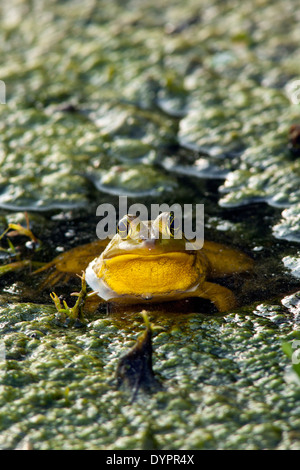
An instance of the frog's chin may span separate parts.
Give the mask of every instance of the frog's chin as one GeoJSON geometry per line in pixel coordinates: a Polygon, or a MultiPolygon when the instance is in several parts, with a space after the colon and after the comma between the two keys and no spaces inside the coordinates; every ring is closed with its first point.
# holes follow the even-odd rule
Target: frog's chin
{"type": "Polygon", "coordinates": [[[127,294],[121,295],[113,291],[105,282],[105,281],[97,276],[94,270],[94,266],[97,258],[88,265],[88,266],[85,272],[85,278],[87,283],[95,293],[97,293],[102,299],[106,301],[110,301],[120,303],[127,303],[129,304],[149,302],[159,302],[171,300],[175,300],[177,297],[181,298],[183,293],[187,298],[189,293],[192,295],[199,287],[199,283],[194,285],[189,289],[182,292],[174,292],[159,294],[146,292],[142,295],[133,295],[127,294]]]}
{"type": "Polygon", "coordinates": [[[88,266],[85,272],[85,278],[87,283],[91,288],[94,292],[96,292],[102,299],[107,301],[111,299],[112,298],[114,293],[106,284],[102,279],[98,278],[93,268],[96,260],[93,260],[88,266]]]}

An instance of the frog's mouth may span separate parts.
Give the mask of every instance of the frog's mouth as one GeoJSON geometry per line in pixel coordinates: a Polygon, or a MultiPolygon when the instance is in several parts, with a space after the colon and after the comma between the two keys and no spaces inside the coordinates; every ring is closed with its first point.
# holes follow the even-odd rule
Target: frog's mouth
{"type": "Polygon", "coordinates": [[[107,247],[104,255],[105,259],[115,258],[120,256],[135,255],[142,257],[156,256],[161,255],[168,254],[172,257],[182,253],[187,254],[195,255],[195,251],[198,251],[198,248],[192,249],[191,250],[187,249],[186,239],[178,238],[165,238],[167,239],[159,238],[133,239],[118,239],[115,243],[113,239],[107,247]]]}
{"type": "Polygon", "coordinates": [[[187,291],[199,284],[199,279],[204,277],[203,269],[198,266],[196,255],[192,255],[185,252],[168,252],[170,253],[156,254],[143,256],[128,253],[101,260],[97,259],[92,262],[87,269],[86,274],[86,279],[91,288],[98,293],[105,300],[109,300],[116,297],[125,296],[146,298],[170,296],[175,293],[187,291]]]}
{"type": "Polygon", "coordinates": [[[173,260],[178,262],[182,259],[185,263],[191,261],[196,256],[196,252],[178,251],[167,251],[159,252],[156,250],[152,252],[144,252],[137,253],[137,249],[133,251],[129,251],[121,254],[116,254],[110,257],[102,258],[105,263],[111,262],[113,259],[116,262],[121,263],[131,261],[148,261],[146,260],[152,261],[157,260],[158,263],[163,259],[168,259],[173,260]]]}

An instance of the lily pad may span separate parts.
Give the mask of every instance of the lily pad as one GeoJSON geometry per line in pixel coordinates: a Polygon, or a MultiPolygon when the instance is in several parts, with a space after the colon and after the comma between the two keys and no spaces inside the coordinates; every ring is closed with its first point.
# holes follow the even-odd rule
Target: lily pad
{"type": "Polygon", "coordinates": [[[228,166],[228,162],[224,161],[220,161],[220,159],[204,156],[200,156],[196,153],[193,154],[186,152],[184,154],[178,153],[175,155],[167,156],[161,160],[161,165],[168,171],[176,173],[180,175],[185,175],[202,178],[215,179],[224,179],[229,172],[228,166]]]}
{"type": "Polygon", "coordinates": [[[101,170],[94,171],[92,175],[87,175],[94,184],[97,189],[106,193],[117,195],[140,196],[155,196],[175,189],[177,184],[175,179],[168,175],[166,175],[160,170],[150,166],[142,165],[118,165],[110,168],[110,170],[102,172],[101,170]]]}
{"type": "Polygon", "coordinates": [[[287,209],[282,212],[282,218],[273,228],[273,233],[276,238],[288,240],[293,241],[300,242],[300,203],[293,205],[287,209]]]}
{"type": "Polygon", "coordinates": [[[187,116],[181,120],[178,136],[181,145],[196,150],[205,152],[210,155],[223,157],[241,153],[246,148],[258,144],[261,137],[273,129],[277,129],[277,116],[278,110],[284,110],[288,103],[287,99],[283,93],[273,90],[256,86],[252,83],[246,86],[241,82],[230,85],[221,81],[215,91],[214,99],[207,101],[205,93],[202,97],[200,89],[198,99],[193,104],[187,116]],[[226,94],[222,86],[226,86],[226,94]]]}
{"type": "MultiPolygon", "coordinates": [[[[95,123],[91,122],[84,112],[72,113],[50,110],[43,111],[33,110],[12,112],[8,121],[4,126],[3,151],[0,182],[0,206],[7,209],[32,210],[47,210],[55,208],[67,209],[86,206],[89,202],[90,185],[87,176],[95,173],[92,179],[98,179],[97,188],[101,186],[101,190],[111,192],[113,187],[106,182],[114,180],[114,193],[143,194],[155,194],[164,183],[163,176],[156,170],[147,166],[143,168],[142,163],[153,163],[157,158],[157,154],[163,150],[163,145],[168,143],[174,136],[166,121],[159,116],[154,116],[150,119],[147,114],[129,113],[127,107],[110,108],[108,104],[95,119],[95,123]],[[125,176],[124,170],[120,179],[120,168],[115,165],[121,161],[140,162],[143,176],[143,183],[139,177],[140,172],[133,170],[125,176]],[[99,182],[97,169],[100,165],[103,184],[99,182]],[[14,128],[10,128],[10,122],[14,118],[14,128]]],[[[168,182],[172,178],[166,178],[165,185],[170,189],[168,182]]]]}

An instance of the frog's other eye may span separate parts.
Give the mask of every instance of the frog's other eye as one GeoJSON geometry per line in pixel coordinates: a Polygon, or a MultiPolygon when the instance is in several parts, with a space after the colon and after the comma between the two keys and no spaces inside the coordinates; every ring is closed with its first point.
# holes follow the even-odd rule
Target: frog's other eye
{"type": "Polygon", "coordinates": [[[163,238],[181,238],[181,219],[175,216],[174,212],[165,212],[160,214],[155,221],[154,225],[155,229],[159,231],[163,238]]]}
{"type": "Polygon", "coordinates": [[[121,238],[124,239],[130,238],[132,236],[133,230],[132,221],[136,221],[137,217],[129,214],[125,216],[119,221],[117,228],[117,231],[121,238]]]}
{"type": "Polygon", "coordinates": [[[176,218],[174,212],[170,212],[169,217],[167,224],[167,226],[169,233],[172,238],[174,238],[181,233],[181,226],[180,221],[177,216],[176,218]]]}

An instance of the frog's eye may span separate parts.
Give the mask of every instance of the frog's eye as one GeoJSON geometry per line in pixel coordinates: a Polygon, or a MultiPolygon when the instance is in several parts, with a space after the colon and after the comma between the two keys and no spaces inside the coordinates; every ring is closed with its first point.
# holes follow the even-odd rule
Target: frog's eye
{"type": "Polygon", "coordinates": [[[117,228],[117,231],[121,238],[125,239],[130,238],[133,234],[135,230],[136,224],[138,222],[138,218],[134,215],[129,214],[125,216],[119,221],[117,228]]]}
{"type": "Polygon", "coordinates": [[[131,218],[127,215],[120,220],[117,227],[117,231],[121,238],[125,239],[130,237],[131,231],[131,218]]]}

